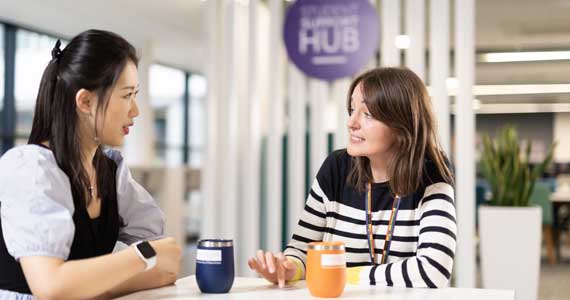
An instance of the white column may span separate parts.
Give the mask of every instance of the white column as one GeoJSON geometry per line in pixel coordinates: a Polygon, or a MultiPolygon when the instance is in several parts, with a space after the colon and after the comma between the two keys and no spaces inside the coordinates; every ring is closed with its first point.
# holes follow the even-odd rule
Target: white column
{"type": "Polygon", "coordinates": [[[343,79],[336,81],[333,85],[331,99],[336,103],[337,109],[337,124],[336,131],[334,137],[334,148],[335,150],[347,147],[348,139],[348,133],[347,124],[348,116],[347,107],[348,91],[350,87],[351,81],[350,79],[343,79]]]}
{"type": "Polygon", "coordinates": [[[554,136],[553,140],[558,143],[555,149],[554,154],[554,161],[561,163],[566,163],[570,162],[570,140],[568,137],[568,132],[570,132],[570,112],[566,112],[562,113],[554,113],[554,136]]]}
{"type": "Polygon", "coordinates": [[[406,27],[405,30],[410,39],[410,47],[405,52],[407,67],[413,71],[425,82],[425,31],[426,27],[425,20],[425,0],[406,0],[405,5],[406,14],[405,15],[405,23],[406,27]]]}
{"type": "Polygon", "coordinates": [[[305,157],[307,124],[306,117],[307,97],[306,93],[307,87],[306,81],[304,75],[290,62],[288,69],[289,120],[288,125],[288,180],[289,187],[288,198],[288,237],[290,237],[294,228],[298,221],[304,205],[306,196],[305,185],[305,169],[306,161],[305,157]]]}
{"type": "MultiPolygon", "coordinates": [[[[360,73],[370,70],[377,67],[378,65],[378,60],[377,53],[374,53],[374,54],[366,65],[364,69],[360,73]]],[[[378,10],[378,5],[377,0],[369,0],[372,5],[376,10],[377,12],[378,10]]]]}
{"type": "Polygon", "coordinates": [[[446,85],[446,81],[449,76],[449,69],[450,51],[449,47],[450,7],[449,0],[430,0],[430,49],[429,53],[430,65],[429,74],[431,90],[431,97],[437,121],[439,137],[443,150],[450,156],[450,103],[446,85]]]}
{"type": "Polygon", "coordinates": [[[456,21],[455,36],[455,73],[459,84],[458,93],[456,97],[456,114],[455,118],[456,138],[455,164],[456,168],[456,199],[458,229],[457,242],[457,252],[455,257],[456,265],[456,286],[464,288],[475,288],[475,245],[474,241],[475,235],[475,156],[474,129],[473,94],[472,89],[474,82],[474,61],[475,49],[474,40],[475,22],[474,17],[475,11],[474,0],[455,1],[455,17],[456,21]]]}
{"type": "Polygon", "coordinates": [[[183,225],[184,209],[186,206],[184,202],[184,186],[186,167],[185,165],[166,167],[164,171],[163,185],[161,189],[161,207],[163,210],[166,217],[166,234],[169,236],[174,237],[179,245],[185,245],[185,229],[183,225]]]}
{"type": "Polygon", "coordinates": [[[126,162],[131,166],[152,166],[156,156],[155,151],[155,143],[156,141],[154,129],[154,113],[150,102],[149,83],[149,70],[153,60],[152,51],[152,45],[148,43],[143,47],[137,47],[137,51],[140,55],[138,70],[138,74],[140,87],[140,91],[137,98],[137,103],[140,114],[134,121],[133,130],[126,137],[123,152],[126,162]]]}
{"type": "Polygon", "coordinates": [[[323,113],[329,103],[329,89],[328,82],[316,79],[310,79],[309,84],[310,121],[310,182],[314,179],[321,165],[325,159],[328,153],[327,148],[327,133],[325,130],[323,119],[323,113]]]}
{"type": "Polygon", "coordinates": [[[202,169],[203,178],[204,178],[202,186],[204,198],[203,215],[201,233],[201,237],[206,238],[211,238],[218,237],[220,233],[219,220],[219,214],[220,208],[218,200],[220,185],[217,178],[222,177],[219,171],[222,157],[218,142],[220,140],[218,136],[220,129],[218,125],[219,119],[218,113],[222,105],[219,103],[222,80],[220,79],[222,54],[221,31],[221,19],[219,15],[220,3],[217,1],[206,1],[205,38],[207,42],[206,51],[206,60],[211,63],[206,64],[205,74],[207,81],[207,97],[206,106],[207,116],[205,160],[202,169]]]}
{"type": "Polygon", "coordinates": [[[268,222],[267,227],[267,250],[274,251],[282,251],[282,240],[281,236],[282,228],[282,169],[283,153],[282,148],[283,130],[284,108],[283,85],[284,55],[282,43],[282,28],[283,2],[280,0],[269,0],[270,14],[270,41],[269,48],[270,56],[267,63],[273,67],[270,76],[270,83],[271,89],[270,93],[269,116],[268,156],[267,165],[267,209],[266,214],[268,222]]]}
{"type": "Polygon", "coordinates": [[[261,111],[260,110],[260,96],[258,92],[257,52],[258,34],[258,12],[259,0],[250,0],[249,4],[248,19],[248,28],[249,36],[247,44],[248,48],[247,61],[247,102],[244,106],[243,118],[245,122],[245,129],[241,143],[244,145],[243,150],[244,164],[241,166],[242,170],[243,187],[242,191],[242,202],[240,206],[241,216],[241,225],[240,240],[242,252],[241,261],[236,263],[242,274],[253,276],[252,272],[248,271],[247,258],[254,255],[260,244],[260,221],[260,162],[261,158],[260,143],[261,139],[260,124],[261,111]]]}
{"type": "MultiPolygon", "coordinates": [[[[237,69],[236,53],[240,50],[236,39],[238,22],[237,17],[237,5],[235,1],[231,0],[224,0],[224,7],[222,11],[224,18],[223,28],[224,50],[224,89],[225,93],[223,98],[225,111],[225,117],[221,115],[221,120],[227,120],[224,125],[224,138],[225,142],[222,147],[224,155],[224,159],[223,170],[218,178],[224,193],[219,199],[221,208],[218,217],[222,231],[221,236],[224,238],[233,239],[235,243],[234,248],[234,255],[238,260],[242,255],[239,232],[239,223],[238,204],[239,186],[240,138],[239,134],[240,116],[240,98],[238,94],[237,81],[238,79],[236,75],[237,69]]],[[[239,276],[241,269],[237,269],[236,272],[239,276]]]]}
{"type": "Polygon", "coordinates": [[[183,136],[183,117],[182,112],[184,107],[181,100],[169,105],[167,109],[166,130],[166,165],[170,167],[177,166],[183,164],[182,156],[183,136]]]}
{"type": "Polygon", "coordinates": [[[400,0],[382,0],[380,8],[381,22],[381,58],[380,65],[387,67],[400,65],[400,50],[395,47],[395,38],[401,33],[400,16],[400,0]]]}

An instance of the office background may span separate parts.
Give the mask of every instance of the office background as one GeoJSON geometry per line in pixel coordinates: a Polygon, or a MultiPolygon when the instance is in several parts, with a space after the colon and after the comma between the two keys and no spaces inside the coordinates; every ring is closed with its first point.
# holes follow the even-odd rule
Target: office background
{"type": "MultiPolygon", "coordinates": [[[[123,149],[136,177],[157,199],[168,215],[168,231],[188,247],[183,274],[193,273],[193,246],[200,237],[231,237],[237,241],[238,273],[251,276],[244,261],[259,248],[278,250],[285,244],[302,208],[307,189],[319,165],[331,150],[344,147],[346,140],[344,101],[350,78],[329,83],[307,78],[287,59],[282,43],[282,24],[286,8],[294,1],[256,0],[166,0],[77,1],[65,0],[0,0],[0,152],[26,142],[30,129],[39,81],[57,37],[65,41],[81,31],[91,28],[109,29],[123,35],[136,46],[142,58],[139,68],[142,89],[139,98],[141,114],[123,149]]],[[[551,182],[555,191],[559,177],[570,172],[570,90],[570,31],[567,20],[570,9],[570,1],[556,0],[540,1],[522,0],[480,1],[419,0],[397,1],[370,1],[377,7],[381,22],[381,42],[378,53],[366,67],[390,65],[408,66],[419,74],[430,88],[437,114],[443,146],[450,156],[463,162],[457,195],[460,225],[460,239],[454,281],[457,286],[479,286],[479,280],[475,208],[478,202],[476,187],[481,180],[477,167],[482,133],[494,136],[504,124],[515,124],[522,143],[533,142],[533,162],[541,160],[552,142],[558,142],[553,165],[542,178],[551,182]]],[[[570,233],[562,232],[562,257],[553,265],[542,262],[540,299],[561,299],[570,274],[570,233]],[[553,284],[549,279],[560,280],[561,284],[553,284]]],[[[561,210],[562,219],[570,213],[561,210]]]]}

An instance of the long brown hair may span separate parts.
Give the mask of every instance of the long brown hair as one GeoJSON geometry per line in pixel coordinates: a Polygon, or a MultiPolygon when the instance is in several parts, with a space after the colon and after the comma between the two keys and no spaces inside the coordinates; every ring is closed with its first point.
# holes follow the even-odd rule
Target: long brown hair
{"type": "MultiPolygon", "coordinates": [[[[453,183],[453,176],[446,164],[446,159],[438,143],[436,129],[436,125],[432,111],[430,99],[425,86],[419,77],[407,68],[375,68],[357,77],[352,83],[348,92],[347,110],[350,110],[351,100],[354,89],[360,85],[364,96],[364,102],[372,116],[386,125],[393,131],[395,155],[388,165],[389,184],[392,193],[404,196],[412,194],[425,183],[426,161],[432,161],[437,174],[426,174],[431,178],[435,178],[451,184],[453,183]]],[[[369,158],[365,157],[352,157],[353,162],[348,178],[348,183],[354,186],[361,191],[365,190],[367,184],[373,181],[369,158]]]]}

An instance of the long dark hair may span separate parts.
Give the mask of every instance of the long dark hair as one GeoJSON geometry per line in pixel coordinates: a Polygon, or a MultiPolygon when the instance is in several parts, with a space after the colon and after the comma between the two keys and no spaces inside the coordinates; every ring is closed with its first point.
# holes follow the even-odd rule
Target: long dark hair
{"type": "MultiPolygon", "coordinates": [[[[47,140],[58,165],[68,177],[70,181],[73,198],[76,205],[89,205],[92,196],[88,192],[90,185],[87,173],[82,163],[82,152],[80,146],[81,139],[80,135],[78,114],[76,110],[76,94],[81,88],[98,94],[99,101],[95,117],[96,129],[99,117],[103,116],[107,108],[111,91],[129,60],[138,65],[138,60],[135,48],[123,38],[112,32],[97,30],[88,30],[74,37],[63,50],[59,50],[59,39],[52,53],[52,59],[47,66],[42,77],[37,98],[32,128],[28,144],[39,144],[47,140]]],[[[108,190],[116,174],[112,174],[100,145],[97,149],[93,161],[93,165],[97,174],[97,189],[103,198],[107,197],[111,191],[108,190]]]]}
{"type": "MultiPolygon", "coordinates": [[[[360,84],[364,95],[364,102],[374,118],[382,122],[394,132],[395,154],[388,167],[389,181],[390,188],[392,193],[404,196],[413,194],[423,184],[427,184],[425,176],[453,184],[452,174],[446,163],[446,159],[437,141],[436,125],[432,111],[430,99],[425,86],[419,77],[409,69],[403,68],[376,68],[361,75],[352,82],[348,93],[347,110],[350,110],[351,97],[355,88],[360,84]],[[427,160],[435,166],[435,174],[428,174],[425,169],[427,160]]],[[[366,184],[373,181],[369,159],[365,157],[353,157],[353,163],[348,178],[348,182],[362,191],[366,188],[366,184]]]]}

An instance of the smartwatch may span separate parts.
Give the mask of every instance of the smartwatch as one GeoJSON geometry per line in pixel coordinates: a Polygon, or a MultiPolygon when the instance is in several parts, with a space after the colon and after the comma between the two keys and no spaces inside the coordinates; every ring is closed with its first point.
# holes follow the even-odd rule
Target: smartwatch
{"type": "Polygon", "coordinates": [[[140,241],[133,244],[133,247],[137,253],[137,254],[142,261],[146,263],[146,267],[144,271],[146,271],[152,268],[156,265],[156,253],[155,251],[148,241],[140,241]]]}

